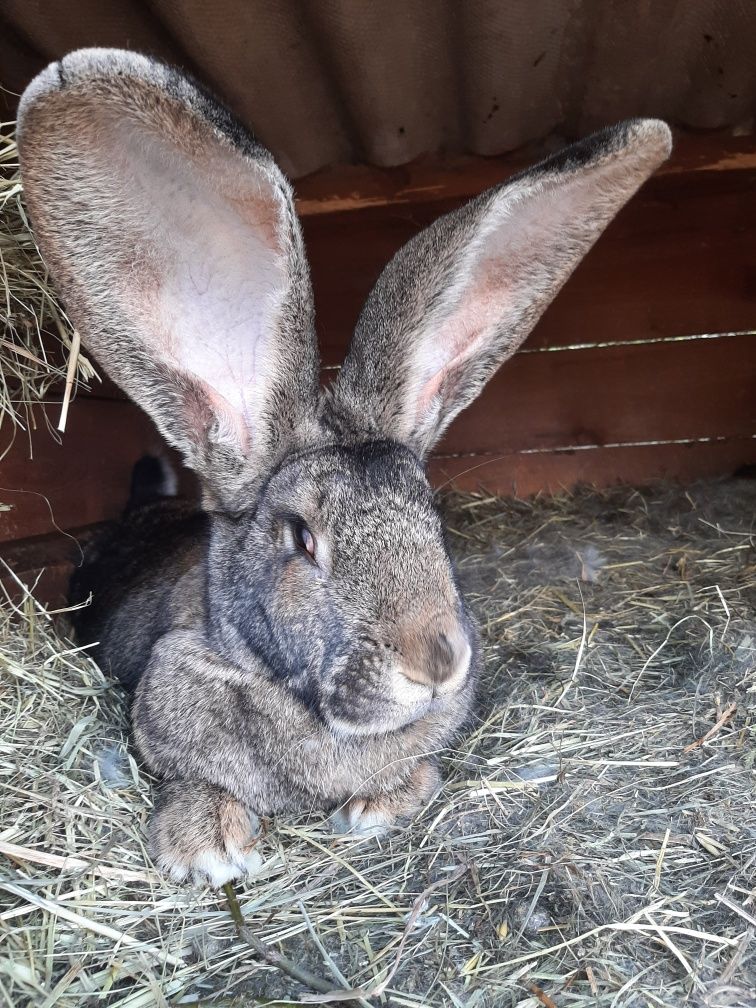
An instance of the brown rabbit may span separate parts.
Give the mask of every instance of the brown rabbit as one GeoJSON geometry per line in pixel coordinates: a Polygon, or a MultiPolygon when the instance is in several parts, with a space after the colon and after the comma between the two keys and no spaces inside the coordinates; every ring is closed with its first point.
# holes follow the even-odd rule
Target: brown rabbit
{"type": "Polygon", "coordinates": [[[20,106],[19,141],[25,190],[39,244],[84,341],[112,377],[149,413],[168,442],[180,450],[203,484],[202,511],[154,503],[130,510],[119,527],[92,547],[73,587],[77,599],[95,594],[78,627],[84,641],[98,641],[102,666],[134,688],[133,730],[142,757],[166,783],[152,825],[153,851],[160,866],[174,877],[223,882],[254,867],[255,814],[316,807],[333,809],[342,829],[378,830],[425,805],[439,784],[437,757],[468,714],[479,658],[475,627],[461,596],[423,462],[443,431],[519,344],[608,222],[670,151],[670,130],[658,120],[633,120],[597,134],[482,195],[414,237],[390,262],[367,301],[341,373],[321,394],[308,269],[290,188],[271,157],[213,98],[184,76],[148,58],[119,50],[80,50],[47,68],[26,90],[20,106]]]}

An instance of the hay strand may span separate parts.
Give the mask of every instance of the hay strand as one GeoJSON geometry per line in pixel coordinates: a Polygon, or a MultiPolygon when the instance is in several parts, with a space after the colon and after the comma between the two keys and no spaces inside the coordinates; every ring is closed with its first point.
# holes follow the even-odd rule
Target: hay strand
{"type": "Polygon", "coordinates": [[[28,434],[42,424],[51,428],[44,407],[50,402],[64,398],[58,430],[64,430],[70,401],[78,383],[87,385],[96,375],[91,363],[79,350],[78,338],[54,290],[31,232],[24,203],[13,124],[0,124],[0,293],[0,433],[5,422],[7,434],[0,438],[0,458],[8,449],[18,430],[28,434]]]}

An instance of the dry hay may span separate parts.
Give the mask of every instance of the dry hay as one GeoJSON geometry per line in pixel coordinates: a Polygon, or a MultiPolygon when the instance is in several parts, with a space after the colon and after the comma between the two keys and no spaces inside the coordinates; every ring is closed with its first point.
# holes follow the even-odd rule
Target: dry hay
{"type": "MultiPolygon", "coordinates": [[[[0,430],[7,429],[0,439],[0,459],[18,431],[24,432],[28,438],[39,423],[50,426],[43,407],[52,388],[56,386],[56,398],[59,403],[66,378],[86,383],[95,375],[89,360],[78,353],[78,343],[71,325],[54,291],[31,232],[23,200],[13,125],[0,123],[0,430]]],[[[59,405],[53,420],[58,423],[59,405]]]]}
{"type": "Polygon", "coordinates": [[[14,613],[3,610],[0,729],[0,893],[0,1003],[18,1008],[106,1004],[128,1008],[185,1004],[302,1004],[318,990],[359,991],[328,1003],[481,1008],[488,1006],[753,1006],[756,986],[756,813],[754,765],[756,666],[756,482],[734,481],[690,488],[618,489],[526,502],[456,495],[444,501],[461,574],[485,630],[486,666],[475,723],[443,757],[446,785],[415,824],[382,840],[334,839],[320,813],[270,823],[263,841],[264,871],[230,895],[177,887],[158,878],[147,864],[142,837],[151,802],[150,782],[126,749],[123,699],[83,654],[52,634],[50,619],[29,599],[14,613]]]}

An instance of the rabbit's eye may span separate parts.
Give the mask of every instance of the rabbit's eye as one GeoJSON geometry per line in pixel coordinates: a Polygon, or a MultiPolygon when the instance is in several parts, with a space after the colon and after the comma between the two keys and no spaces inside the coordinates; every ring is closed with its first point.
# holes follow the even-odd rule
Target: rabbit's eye
{"type": "Polygon", "coordinates": [[[314,536],[307,526],[302,521],[294,524],[294,536],[297,546],[314,561],[316,552],[316,544],[314,536]]]}

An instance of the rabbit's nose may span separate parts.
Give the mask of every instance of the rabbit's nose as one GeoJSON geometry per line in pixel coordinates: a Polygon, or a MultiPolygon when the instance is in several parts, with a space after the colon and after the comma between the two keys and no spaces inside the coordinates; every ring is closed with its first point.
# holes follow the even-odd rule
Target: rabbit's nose
{"type": "Polygon", "coordinates": [[[412,681],[433,686],[439,693],[458,686],[468,673],[471,656],[471,647],[467,636],[457,623],[449,621],[444,624],[410,628],[402,634],[399,650],[402,657],[401,668],[404,675],[412,681]]]}

